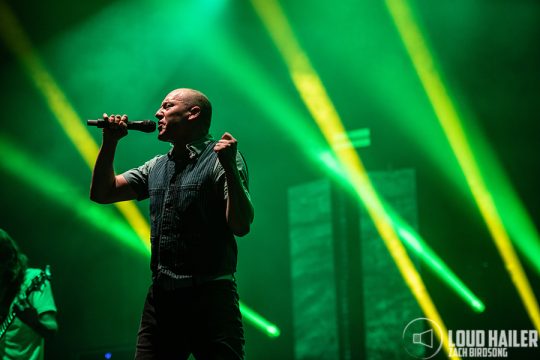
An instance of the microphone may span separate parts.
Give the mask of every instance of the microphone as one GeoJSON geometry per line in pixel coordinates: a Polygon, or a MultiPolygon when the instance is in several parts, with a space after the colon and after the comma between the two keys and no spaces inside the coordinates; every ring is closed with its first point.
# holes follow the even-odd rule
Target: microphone
{"type": "MultiPolygon", "coordinates": [[[[143,120],[141,121],[130,121],[126,122],[128,130],[135,130],[144,132],[149,133],[156,131],[156,122],[149,120],[143,120]]],[[[108,128],[110,123],[105,120],[87,120],[87,126],[95,126],[99,128],[108,128]]]]}

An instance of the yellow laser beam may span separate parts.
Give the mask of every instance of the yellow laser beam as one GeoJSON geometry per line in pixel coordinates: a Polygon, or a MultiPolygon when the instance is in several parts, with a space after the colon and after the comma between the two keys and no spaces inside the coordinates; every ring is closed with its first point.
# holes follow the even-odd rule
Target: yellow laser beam
{"type": "MultiPolygon", "coordinates": [[[[21,63],[31,79],[44,98],[51,111],[88,166],[92,168],[98,153],[98,146],[83,125],[82,121],[54,79],[49,73],[38,55],[34,50],[32,45],[10,8],[2,1],[0,1],[0,35],[5,42],[21,63]]],[[[150,227],[133,201],[114,203],[146,247],[148,254],[150,251],[150,227]]],[[[279,328],[241,302],[240,306],[244,319],[271,337],[277,337],[281,334],[279,328]]]]}
{"type": "MultiPolygon", "coordinates": [[[[92,168],[98,153],[98,147],[64,93],[54,79],[47,70],[44,64],[36,52],[10,8],[2,1],[0,1],[0,35],[7,46],[15,55],[36,87],[43,96],[47,105],[62,128],[88,166],[92,168]]],[[[134,202],[130,201],[115,204],[144,244],[149,249],[150,228],[134,202]]]]}
{"type": "Polygon", "coordinates": [[[453,151],[462,169],[469,187],[477,205],[521,299],[536,329],[540,331],[540,312],[537,301],[518,257],[515,251],[490,193],[485,182],[464,130],[460,116],[442,80],[426,41],[418,26],[411,8],[406,0],[384,0],[417,73],[453,151]]]}
{"type": "MultiPolygon", "coordinates": [[[[296,38],[282,9],[276,0],[251,0],[254,8],[261,19],[287,66],[294,85],[329,144],[332,145],[334,137],[346,133],[341,120],[324,87],[322,82],[296,38]]],[[[360,158],[354,150],[353,145],[333,149],[346,172],[360,199],[364,204],[377,229],[404,279],[426,316],[441,325],[442,331],[442,340],[447,352],[449,352],[446,328],[418,273],[395,232],[392,223],[371,183],[366,171],[360,158]]]]}

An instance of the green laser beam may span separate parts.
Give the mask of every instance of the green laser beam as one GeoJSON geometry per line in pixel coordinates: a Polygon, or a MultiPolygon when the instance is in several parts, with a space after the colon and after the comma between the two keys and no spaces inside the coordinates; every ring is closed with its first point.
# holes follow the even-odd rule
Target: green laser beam
{"type": "Polygon", "coordinates": [[[0,135],[0,151],[3,155],[0,159],[0,167],[25,183],[31,188],[37,191],[52,201],[71,210],[82,220],[105,233],[138,252],[143,254],[147,253],[146,249],[132,229],[112,209],[94,204],[75,187],[62,177],[48,170],[36,162],[31,155],[27,154],[8,139],[0,135]]]}
{"type": "MultiPolygon", "coordinates": [[[[459,278],[430,247],[417,232],[402,219],[390,205],[383,200],[385,210],[388,214],[397,233],[408,250],[417,255],[422,262],[444,283],[469,305],[475,312],[483,312],[485,309],[485,305],[459,278]]],[[[346,189],[352,193],[354,192],[352,185],[337,161],[330,152],[320,153],[320,159],[327,167],[331,175],[346,189]]]]}
{"type": "Polygon", "coordinates": [[[465,121],[442,79],[442,75],[438,68],[435,58],[419,25],[412,8],[406,0],[386,0],[386,5],[409,57],[436,115],[437,119],[447,138],[449,144],[467,181],[468,186],[482,217],[520,298],[534,326],[540,330],[540,307],[530,283],[512,244],[509,234],[502,219],[493,197],[493,190],[488,187],[487,178],[479,166],[479,160],[465,131],[465,121]]]}

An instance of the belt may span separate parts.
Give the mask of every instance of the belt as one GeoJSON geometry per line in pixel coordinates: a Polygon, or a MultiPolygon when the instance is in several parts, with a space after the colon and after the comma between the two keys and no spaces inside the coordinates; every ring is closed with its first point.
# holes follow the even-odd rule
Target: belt
{"type": "Polygon", "coordinates": [[[188,276],[176,279],[165,275],[161,276],[156,279],[156,283],[164,290],[175,290],[173,289],[192,287],[202,284],[214,281],[223,280],[227,280],[234,281],[235,279],[233,274],[227,274],[225,275],[217,276],[213,275],[209,276],[188,276]]]}

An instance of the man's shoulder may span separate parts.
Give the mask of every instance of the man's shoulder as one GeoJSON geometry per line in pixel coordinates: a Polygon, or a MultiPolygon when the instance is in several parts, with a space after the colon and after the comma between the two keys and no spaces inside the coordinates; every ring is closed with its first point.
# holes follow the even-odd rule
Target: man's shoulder
{"type": "Polygon", "coordinates": [[[166,154],[159,154],[155,156],[149,160],[147,161],[150,162],[154,162],[158,161],[162,159],[166,159],[169,158],[170,154],[168,153],[164,153],[166,154]]]}
{"type": "Polygon", "coordinates": [[[168,152],[167,154],[161,154],[157,155],[145,162],[145,163],[143,166],[147,168],[152,168],[157,165],[155,164],[166,162],[169,156],[168,152]]]}

